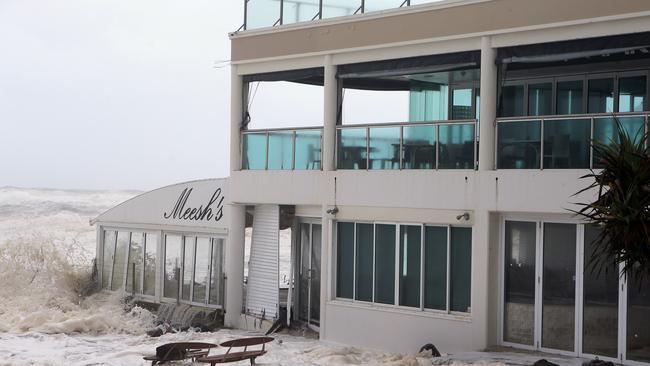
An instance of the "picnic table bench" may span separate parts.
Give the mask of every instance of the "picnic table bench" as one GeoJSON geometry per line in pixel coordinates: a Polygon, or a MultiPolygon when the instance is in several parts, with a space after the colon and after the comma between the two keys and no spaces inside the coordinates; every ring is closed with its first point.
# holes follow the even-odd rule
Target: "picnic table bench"
{"type": "Polygon", "coordinates": [[[199,358],[207,356],[211,348],[219,347],[215,344],[199,342],[175,342],[173,343],[167,343],[156,348],[156,354],[151,356],[145,356],[143,359],[147,361],[152,361],[152,366],[159,364],[163,364],[170,361],[176,361],[188,359],[195,361],[199,358]]]}
{"type": "Polygon", "coordinates": [[[235,362],[249,359],[251,364],[255,364],[255,359],[267,353],[265,349],[265,344],[274,340],[272,337],[252,337],[250,338],[244,338],[227,341],[220,344],[221,347],[228,347],[227,353],[223,354],[201,357],[196,360],[197,362],[208,363],[212,366],[218,363],[224,363],[235,362]],[[248,347],[259,345],[263,348],[256,350],[248,350],[248,347]],[[243,351],[231,352],[232,348],[240,348],[243,347],[243,351]]]}

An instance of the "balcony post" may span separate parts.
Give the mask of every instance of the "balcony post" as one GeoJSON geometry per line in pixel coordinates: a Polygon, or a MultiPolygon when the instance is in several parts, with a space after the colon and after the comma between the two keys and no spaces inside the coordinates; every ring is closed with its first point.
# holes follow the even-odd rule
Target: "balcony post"
{"type": "Polygon", "coordinates": [[[324,63],[324,122],[322,148],[322,165],[323,171],[331,171],[335,169],[336,128],[337,123],[338,85],[336,77],[336,65],[333,64],[331,55],[326,55],[324,63]]]}
{"type": "Polygon", "coordinates": [[[495,169],[495,141],[497,97],[497,81],[496,51],[492,46],[490,37],[484,36],[481,40],[480,90],[480,115],[479,138],[479,170],[491,170],[495,169]]]}
{"type": "Polygon", "coordinates": [[[237,171],[241,169],[241,126],[243,118],[243,78],[237,74],[237,67],[232,65],[231,70],[231,118],[230,151],[230,171],[237,171]]]}

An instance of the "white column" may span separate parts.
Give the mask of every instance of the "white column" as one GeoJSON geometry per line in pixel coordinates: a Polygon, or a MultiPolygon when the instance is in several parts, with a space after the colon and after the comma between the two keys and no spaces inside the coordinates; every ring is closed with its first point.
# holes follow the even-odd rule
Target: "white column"
{"type": "Polygon", "coordinates": [[[230,146],[230,171],[236,171],[241,169],[241,125],[243,117],[243,78],[237,74],[237,70],[236,66],[231,66],[231,123],[230,146]]]}
{"type": "Polygon", "coordinates": [[[336,77],[336,66],[332,64],[332,59],[331,55],[326,55],[324,63],[324,122],[322,152],[322,161],[323,171],[332,171],[335,167],[335,162],[336,132],[338,96],[338,87],[336,77]]]}
{"type": "Polygon", "coordinates": [[[480,99],[479,162],[479,170],[491,170],[495,169],[495,127],[497,100],[497,67],[495,63],[496,57],[496,51],[491,44],[491,37],[482,37],[481,44],[480,86],[480,99]]]}
{"type": "Polygon", "coordinates": [[[240,319],[243,302],[244,259],[245,245],[245,206],[241,205],[230,205],[230,216],[228,238],[226,245],[225,254],[226,274],[227,278],[226,282],[225,311],[225,325],[229,327],[238,328],[240,319]]]}

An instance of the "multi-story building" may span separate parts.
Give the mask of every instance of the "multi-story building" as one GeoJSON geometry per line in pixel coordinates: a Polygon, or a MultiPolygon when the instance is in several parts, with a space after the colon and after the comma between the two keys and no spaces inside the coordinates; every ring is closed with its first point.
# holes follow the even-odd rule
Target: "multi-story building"
{"type": "MultiPolygon", "coordinates": [[[[647,131],[650,59],[650,0],[448,0],[437,2],[406,0],[247,0],[244,27],[232,35],[230,225],[227,252],[226,324],[243,327],[242,313],[270,319],[279,317],[279,304],[288,301],[289,318],[310,324],[324,340],[407,352],[431,342],[444,351],[478,350],[496,344],[586,357],[593,356],[629,364],[650,362],[650,289],[618,276],[616,267],[597,275],[588,265],[597,229],[570,213],[595,196],[595,191],[574,195],[591,182],[579,178],[599,164],[591,146],[592,139],[605,142],[613,138],[617,120],[632,134],[647,131]],[[247,107],[252,85],[276,80],[322,86],[322,119],[309,128],[250,129],[247,107]],[[359,124],[343,119],[345,90],[368,90],[380,93],[404,92],[409,101],[404,120],[359,124]],[[277,299],[277,246],[280,227],[292,227],[293,291],[286,300],[277,299]],[[254,212],[251,257],[247,287],[243,290],[244,236],[247,207],[254,212]]],[[[284,108],[292,108],[292,99],[286,99],[284,108]]]]}

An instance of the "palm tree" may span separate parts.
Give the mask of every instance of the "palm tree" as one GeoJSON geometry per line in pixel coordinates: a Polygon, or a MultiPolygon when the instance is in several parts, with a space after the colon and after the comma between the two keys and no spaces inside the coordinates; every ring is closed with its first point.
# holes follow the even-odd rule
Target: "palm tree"
{"type": "Polygon", "coordinates": [[[599,272],[613,263],[623,264],[623,274],[633,279],[639,285],[650,278],[650,150],[648,146],[648,133],[639,132],[634,138],[623,128],[619,120],[615,120],[617,131],[613,140],[606,142],[593,141],[593,149],[597,162],[596,167],[603,170],[594,170],[580,178],[594,180],[591,184],[576,194],[595,189],[599,190],[597,199],[589,204],[581,203],[582,209],[574,212],[600,227],[600,234],[593,244],[595,249],[589,263],[592,269],[599,272]]]}

